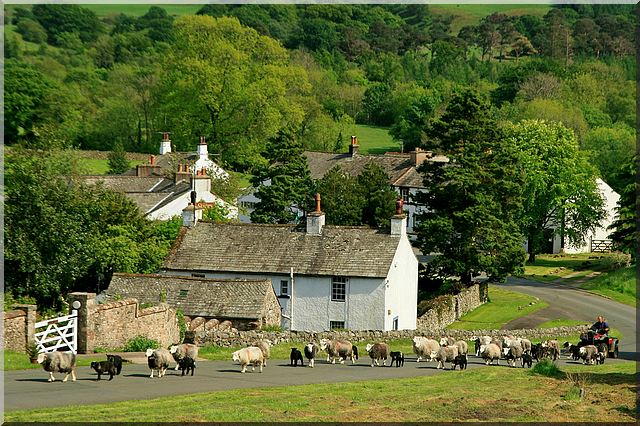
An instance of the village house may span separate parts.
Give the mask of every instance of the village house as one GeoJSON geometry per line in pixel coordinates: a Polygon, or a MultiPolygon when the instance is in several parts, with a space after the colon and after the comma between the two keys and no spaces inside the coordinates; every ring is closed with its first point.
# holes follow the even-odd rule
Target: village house
{"type": "Polygon", "coordinates": [[[89,185],[101,184],[106,188],[118,192],[124,193],[126,197],[134,201],[149,219],[156,220],[168,220],[175,216],[180,216],[187,205],[192,202],[192,196],[203,207],[218,205],[227,211],[227,218],[235,220],[238,216],[238,208],[222,199],[211,192],[211,176],[222,178],[227,178],[229,174],[208,158],[207,145],[201,137],[196,155],[188,153],[172,153],[168,133],[164,133],[159,156],[150,156],[149,163],[140,165],[122,175],[83,176],[83,181],[89,185]]]}
{"type": "Polygon", "coordinates": [[[402,202],[398,203],[396,216],[391,218],[391,232],[364,227],[325,226],[325,216],[321,209],[318,195],[316,210],[307,215],[306,226],[214,223],[199,221],[199,209],[190,205],[183,213],[187,227],[183,227],[173,248],[160,271],[161,275],[186,276],[213,279],[268,279],[278,297],[283,309],[283,327],[294,330],[322,331],[339,328],[358,330],[395,330],[416,329],[418,264],[406,233],[406,215],[402,213],[402,202]]]}
{"type": "Polygon", "coordinates": [[[241,330],[257,329],[266,326],[281,326],[281,308],[270,281],[265,279],[249,280],[210,279],[184,276],[149,274],[129,274],[115,273],[105,294],[107,299],[136,298],[140,304],[165,302],[172,308],[182,311],[187,321],[192,323],[199,319],[204,329],[216,329],[226,321],[230,322],[232,327],[241,330]]]}

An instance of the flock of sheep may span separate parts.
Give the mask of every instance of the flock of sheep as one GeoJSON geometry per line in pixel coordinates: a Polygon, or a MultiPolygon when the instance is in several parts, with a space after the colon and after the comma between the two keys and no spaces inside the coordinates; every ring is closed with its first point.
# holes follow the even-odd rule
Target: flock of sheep
{"type": "MultiPolygon", "coordinates": [[[[550,340],[534,344],[528,339],[509,336],[503,336],[499,338],[488,336],[474,337],[475,355],[482,358],[488,366],[494,362],[498,365],[500,359],[505,359],[510,366],[515,367],[517,361],[521,362],[523,367],[531,367],[533,360],[538,361],[543,358],[558,359],[560,355],[560,347],[557,340],[550,340]]],[[[418,363],[422,360],[439,362],[436,368],[445,369],[445,363],[451,363],[451,370],[459,366],[461,370],[466,368],[469,349],[466,341],[443,337],[439,341],[427,337],[415,336],[413,340],[413,351],[417,356],[418,363]]],[[[198,355],[198,345],[185,343],[172,346],[168,349],[147,349],[146,354],[152,379],[156,371],[158,377],[163,377],[171,362],[176,362],[175,370],[182,370],[182,375],[194,374],[196,359],[198,355]]],[[[354,365],[358,357],[358,348],[347,340],[333,339],[321,339],[319,343],[311,342],[304,346],[303,352],[308,361],[308,366],[313,368],[317,356],[320,351],[326,352],[328,363],[335,364],[336,360],[343,364],[349,358],[354,365]]],[[[250,364],[253,372],[257,366],[261,373],[269,358],[271,342],[266,339],[253,345],[241,349],[232,353],[232,360],[240,364],[242,374],[250,364]]],[[[38,361],[49,374],[49,382],[55,381],[53,372],[65,373],[64,383],[70,374],[75,382],[76,355],[68,352],[39,353],[38,361]]],[[[366,351],[371,359],[371,367],[378,365],[386,366],[387,359],[391,359],[390,366],[402,367],[406,356],[400,351],[391,351],[387,343],[379,342],[366,345],[366,351]]],[[[607,353],[599,352],[597,347],[590,345],[578,347],[567,342],[563,345],[573,360],[582,359],[584,364],[603,363],[607,353]]],[[[90,367],[98,373],[98,381],[102,374],[109,374],[111,380],[121,372],[123,359],[116,355],[107,355],[107,361],[92,362],[90,367]]],[[[304,367],[304,359],[301,352],[296,348],[291,348],[290,361],[292,366],[297,366],[299,361],[304,367]]]]}

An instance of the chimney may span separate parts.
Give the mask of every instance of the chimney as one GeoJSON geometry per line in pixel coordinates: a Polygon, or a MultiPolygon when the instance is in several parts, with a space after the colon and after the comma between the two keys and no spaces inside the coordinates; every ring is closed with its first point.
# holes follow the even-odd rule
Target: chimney
{"type": "Polygon", "coordinates": [[[396,213],[391,219],[391,235],[396,236],[406,236],[407,218],[403,211],[404,200],[400,197],[396,202],[396,213]]]}
{"type": "Polygon", "coordinates": [[[202,169],[196,172],[196,176],[192,176],[192,186],[199,195],[204,192],[211,193],[211,181],[210,177],[206,173],[206,169],[202,169]]]}
{"type": "Polygon", "coordinates": [[[307,214],[307,226],[306,228],[307,234],[316,235],[320,235],[323,227],[325,223],[325,214],[321,210],[321,198],[319,192],[316,196],[316,210],[307,214]]]}
{"type": "Polygon", "coordinates": [[[358,152],[359,147],[357,138],[354,134],[352,137],[351,135],[351,143],[349,147],[349,153],[351,157],[352,157],[359,153],[358,152]]]}
{"type": "Polygon", "coordinates": [[[420,148],[416,148],[415,151],[411,151],[410,154],[410,158],[412,163],[414,167],[416,167],[420,166],[423,162],[429,158],[431,158],[433,154],[432,151],[425,151],[420,148]]]}
{"type": "Polygon", "coordinates": [[[198,143],[197,149],[197,153],[200,158],[208,159],[208,149],[206,141],[204,136],[200,136],[199,145],[198,143]]]}
{"type": "Polygon", "coordinates": [[[160,145],[159,155],[163,155],[171,152],[171,141],[169,138],[169,132],[163,132],[163,138],[160,145]]]}
{"type": "Polygon", "coordinates": [[[178,166],[178,170],[175,174],[175,180],[174,180],[176,184],[182,180],[186,181],[190,181],[192,177],[191,173],[187,164],[179,164],[178,166]]]}
{"type": "Polygon", "coordinates": [[[156,175],[161,175],[160,165],[159,167],[155,162],[155,156],[151,155],[149,158],[149,164],[142,164],[136,166],[136,177],[146,177],[156,175]]]}
{"type": "Polygon", "coordinates": [[[203,207],[197,207],[194,203],[190,203],[182,212],[182,216],[183,226],[190,227],[190,228],[195,226],[198,220],[202,219],[203,207]]]}

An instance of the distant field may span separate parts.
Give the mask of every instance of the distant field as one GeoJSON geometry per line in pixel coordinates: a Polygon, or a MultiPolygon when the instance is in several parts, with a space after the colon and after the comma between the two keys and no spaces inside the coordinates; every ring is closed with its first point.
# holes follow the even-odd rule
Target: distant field
{"type": "Polygon", "coordinates": [[[365,125],[356,125],[356,134],[360,148],[359,152],[363,154],[383,154],[388,151],[400,151],[401,148],[399,143],[395,142],[389,134],[387,128],[377,127],[365,125]]]}
{"type": "Polygon", "coordinates": [[[456,35],[462,27],[469,25],[475,25],[483,18],[495,12],[503,13],[512,16],[517,16],[527,14],[539,16],[543,16],[550,10],[551,6],[542,4],[440,4],[434,5],[430,4],[428,9],[433,13],[443,15],[453,15],[454,19],[451,26],[451,32],[456,35]]]}
{"type": "MultiPolygon", "coordinates": [[[[78,5],[91,10],[101,17],[122,13],[131,16],[141,16],[147,13],[150,7],[154,6],[153,4],[80,4],[78,5]]],[[[188,14],[194,14],[203,7],[203,4],[156,4],[166,10],[168,14],[178,16],[188,14]]],[[[10,11],[16,7],[27,8],[32,6],[28,4],[14,4],[10,5],[5,5],[5,10],[10,11]]]]}

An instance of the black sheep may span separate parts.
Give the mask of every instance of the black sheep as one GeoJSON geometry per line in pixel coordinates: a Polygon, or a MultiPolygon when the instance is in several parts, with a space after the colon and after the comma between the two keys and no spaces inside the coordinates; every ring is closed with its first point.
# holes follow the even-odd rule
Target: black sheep
{"type": "Polygon", "coordinates": [[[122,365],[123,361],[122,357],[118,355],[115,355],[107,354],[107,361],[110,361],[116,368],[116,375],[120,375],[122,369],[122,365]]]}
{"type": "Polygon", "coordinates": [[[403,366],[405,358],[403,353],[399,351],[392,351],[391,353],[390,351],[391,362],[390,366],[394,366],[393,365],[395,361],[396,367],[398,367],[403,366]]]}
{"type": "Polygon", "coordinates": [[[465,355],[457,355],[454,359],[452,369],[454,369],[455,371],[456,366],[460,366],[460,370],[466,369],[467,367],[467,359],[465,355]]]}
{"type": "Polygon", "coordinates": [[[184,376],[186,370],[186,375],[188,375],[190,370],[192,376],[194,375],[195,365],[195,360],[189,357],[184,357],[178,361],[178,365],[182,372],[181,376],[184,376]]]}
{"type": "Polygon", "coordinates": [[[523,369],[526,365],[528,367],[526,368],[531,368],[533,360],[531,355],[528,353],[524,353],[522,356],[522,365],[523,369]]]}
{"type": "Polygon", "coordinates": [[[301,352],[296,348],[291,348],[290,359],[291,365],[297,367],[298,361],[300,361],[301,365],[304,366],[303,357],[301,352]]]}
{"type": "Polygon", "coordinates": [[[91,362],[91,368],[97,372],[98,376],[97,380],[101,380],[101,374],[109,374],[110,377],[109,380],[112,380],[114,375],[116,375],[117,370],[115,365],[110,361],[101,361],[97,362],[93,361],[95,362],[91,362]]]}

